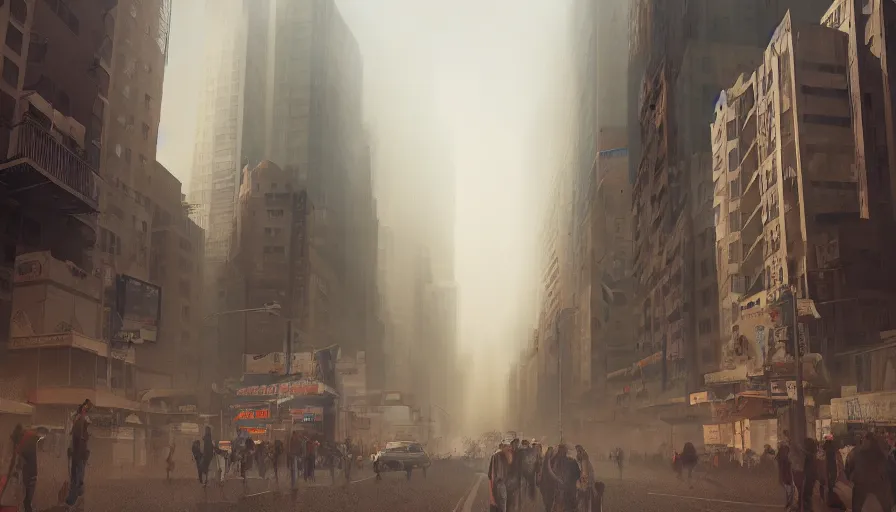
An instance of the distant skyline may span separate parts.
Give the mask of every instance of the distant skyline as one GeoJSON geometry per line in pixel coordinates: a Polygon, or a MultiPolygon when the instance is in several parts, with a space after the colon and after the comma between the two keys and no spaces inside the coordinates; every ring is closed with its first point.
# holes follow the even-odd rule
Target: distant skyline
{"type": "MultiPolygon", "coordinates": [[[[337,0],[337,4],[359,42],[364,61],[365,113],[375,142],[378,200],[381,221],[390,226],[415,214],[398,207],[416,192],[408,184],[434,175],[415,158],[414,138],[437,125],[445,127],[422,135],[442,141],[456,173],[455,274],[458,285],[458,349],[476,362],[467,383],[472,397],[505,390],[507,368],[495,372],[495,360],[510,362],[525,340],[519,339],[536,322],[532,296],[537,275],[537,241],[545,198],[543,192],[567,141],[569,108],[566,34],[568,1],[458,0],[452,3],[418,0],[337,0]],[[402,180],[410,172],[416,180],[402,180]]],[[[166,73],[158,158],[182,183],[188,181],[194,135],[203,31],[203,0],[177,0],[173,8],[169,63],[166,73]]],[[[503,411],[496,411],[496,418],[479,418],[485,423],[497,421],[503,411]]]]}

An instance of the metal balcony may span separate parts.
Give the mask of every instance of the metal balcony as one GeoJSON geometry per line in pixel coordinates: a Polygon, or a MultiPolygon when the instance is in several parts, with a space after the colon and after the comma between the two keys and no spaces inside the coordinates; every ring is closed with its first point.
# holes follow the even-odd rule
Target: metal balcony
{"type": "Polygon", "coordinates": [[[63,144],[60,137],[49,132],[32,119],[26,118],[15,130],[12,140],[17,140],[8,159],[0,165],[0,184],[8,195],[21,203],[70,214],[94,213],[99,211],[97,175],[96,170],[87,162],[63,144]]]}

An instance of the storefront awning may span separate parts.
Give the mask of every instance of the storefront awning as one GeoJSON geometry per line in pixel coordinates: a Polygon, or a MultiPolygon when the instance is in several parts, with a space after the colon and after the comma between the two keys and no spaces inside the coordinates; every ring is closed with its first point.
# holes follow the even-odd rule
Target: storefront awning
{"type": "Polygon", "coordinates": [[[32,415],[34,411],[34,407],[27,403],[11,400],[0,398],[0,414],[4,414],[25,415],[25,416],[32,415]]]}
{"type": "Polygon", "coordinates": [[[194,397],[197,393],[195,389],[160,388],[153,388],[143,392],[141,398],[140,398],[142,402],[148,402],[154,399],[173,398],[187,398],[194,397]]]}

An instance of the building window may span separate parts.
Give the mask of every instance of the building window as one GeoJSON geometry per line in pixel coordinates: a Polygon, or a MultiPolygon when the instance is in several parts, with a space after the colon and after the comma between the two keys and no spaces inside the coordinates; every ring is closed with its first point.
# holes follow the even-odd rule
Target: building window
{"type": "Polygon", "coordinates": [[[19,75],[19,68],[13,61],[6,57],[4,57],[3,62],[3,80],[9,85],[14,88],[17,88],[18,81],[19,75]]]}
{"type": "Polygon", "coordinates": [[[269,218],[282,218],[284,215],[284,210],[282,209],[268,209],[267,212],[269,218]]]}
{"type": "Polygon", "coordinates": [[[152,98],[149,94],[145,94],[144,101],[144,105],[147,110],[151,109],[152,107],[153,102],[152,98]]]}
{"type": "Polygon", "coordinates": [[[146,141],[149,139],[150,131],[150,127],[148,124],[144,123],[142,125],[142,132],[143,140],[146,141]]]}
{"type": "Polygon", "coordinates": [[[6,38],[5,42],[7,47],[13,50],[16,54],[21,55],[23,42],[23,34],[12,24],[8,24],[6,38]]]}
{"type": "Polygon", "coordinates": [[[851,119],[848,117],[834,116],[814,114],[805,114],[802,116],[805,123],[829,126],[846,127],[851,127],[851,119]]]}
{"type": "Polygon", "coordinates": [[[279,255],[285,254],[285,250],[283,246],[265,246],[263,249],[264,254],[268,254],[279,255]]]}
{"type": "Polygon", "coordinates": [[[25,0],[12,0],[10,7],[10,14],[13,19],[21,24],[25,24],[27,17],[27,5],[25,0]]]}

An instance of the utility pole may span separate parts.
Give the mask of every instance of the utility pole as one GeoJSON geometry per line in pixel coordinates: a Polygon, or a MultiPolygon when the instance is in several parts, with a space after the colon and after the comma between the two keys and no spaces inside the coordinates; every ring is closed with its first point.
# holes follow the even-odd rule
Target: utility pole
{"type": "Polygon", "coordinates": [[[795,423],[793,434],[796,439],[800,447],[806,438],[805,396],[803,384],[803,352],[808,350],[808,346],[804,347],[801,339],[799,326],[798,299],[795,291],[792,287],[790,291],[792,311],[792,324],[794,343],[794,358],[796,366],[796,406],[793,414],[795,423]]]}
{"type": "Polygon", "coordinates": [[[563,443],[563,353],[563,344],[560,335],[560,324],[565,314],[575,312],[575,308],[565,308],[557,313],[554,324],[555,336],[558,346],[558,424],[559,442],[563,443]]]}

